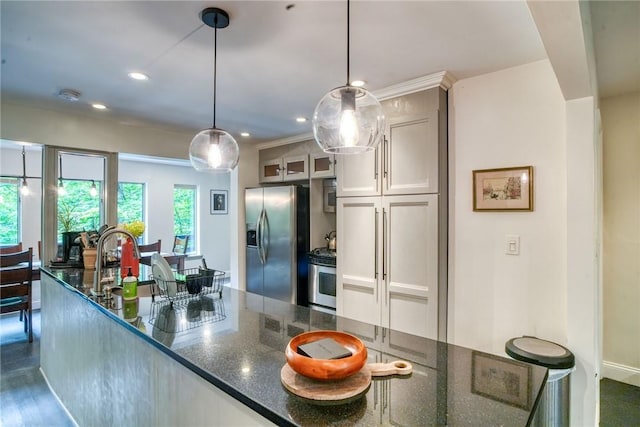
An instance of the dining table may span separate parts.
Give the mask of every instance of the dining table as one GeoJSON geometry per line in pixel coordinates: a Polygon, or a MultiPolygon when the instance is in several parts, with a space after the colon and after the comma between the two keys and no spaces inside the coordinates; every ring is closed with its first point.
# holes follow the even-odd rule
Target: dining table
{"type": "MultiPolygon", "coordinates": [[[[187,257],[187,255],[173,252],[161,252],[160,254],[167,262],[172,268],[175,268],[179,271],[184,271],[185,267],[185,260],[187,257]]],[[[142,252],[140,258],[140,263],[149,266],[153,265],[151,260],[152,255],[157,252],[142,252]]]]}

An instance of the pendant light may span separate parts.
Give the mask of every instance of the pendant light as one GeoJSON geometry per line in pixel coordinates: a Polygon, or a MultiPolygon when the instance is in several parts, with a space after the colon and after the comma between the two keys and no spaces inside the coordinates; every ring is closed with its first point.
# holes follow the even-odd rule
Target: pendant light
{"type": "Polygon", "coordinates": [[[59,171],[58,190],[58,195],[62,196],[66,194],[66,191],[63,184],[62,179],[62,158],[63,157],[59,156],[59,171]]]}
{"type": "Polygon", "coordinates": [[[373,150],[383,137],[385,125],[385,116],[380,104],[373,94],[361,87],[352,86],[350,82],[350,1],[347,0],[347,85],[333,89],[320,100],[315,109],[312,122],[314,136],[319,146],[327,153],[340,154],[355,154],[373,150]]]}
{"type": "Polygon", "coordinates": [[[27,196],[30,192],[30,191],[27,184],[26,175],[26,159],[25,148],[23,145],[22,150],[22,157],[23,173],[22,178],[21,193],[23,196],[27,196]]]}
{"type": "Polygon", "coordinates": [[[92,180],[92,184],[90,189],[89,192],[92,197],[96,197],[98,193],[98,191],[94,180],[92,180]]]}
{"type": "Polygon", "coordinates": [[[228,172],[235,168],[238,162],[239,154],[239,148],[237,143],[233,137],[227,132],[221,129],[216,128],[216,70],[217,48],[217,32],[218,28],[226,28],[229,24],[229,15],[224,10],[216,8],[206,8],[201,12],[200,19],[208,26],[214,28],[214,50],[213,73],[213,126],[198,133],[191,141],[189,152],[191,164],[197,171],[214,172],[228,172]]]}

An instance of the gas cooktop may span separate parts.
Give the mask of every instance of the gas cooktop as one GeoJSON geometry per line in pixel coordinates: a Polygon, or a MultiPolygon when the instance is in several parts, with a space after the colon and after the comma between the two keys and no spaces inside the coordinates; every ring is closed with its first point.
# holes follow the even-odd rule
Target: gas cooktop
{"type": "Polygon", "coordinates": [[[336,264],[336,252],[323,247],[314,249],[309,253],[309,263],[320,265],[335,266],[336,264]]]}

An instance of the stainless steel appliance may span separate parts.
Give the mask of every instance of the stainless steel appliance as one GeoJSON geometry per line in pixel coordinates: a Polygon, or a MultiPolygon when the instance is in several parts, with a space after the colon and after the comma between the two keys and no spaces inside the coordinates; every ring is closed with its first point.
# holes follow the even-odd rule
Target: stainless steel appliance
{"type": "Polygon", "coordinates": [[[298,186],[279,186],[245,189],[245,200],[247,238],[246,257],[246,290],[250,292],[304,306],[308,304],[308,280],[307,255],[309,248],[309,188],[298,186]]]}
{"type": "Polygon", "coordinates": [[[323,212],[334,213],[336,212],[336,200],[337,184],[335,179],[325,179],[323,182],[323,212]]]}
{"type": "Polygon", "coordinates": [[[316,248],[309,255],[309,307],[314,308],[324,309],[328,308],[332,310],[336,310],[336,252],[325,248],[316,248]]]}

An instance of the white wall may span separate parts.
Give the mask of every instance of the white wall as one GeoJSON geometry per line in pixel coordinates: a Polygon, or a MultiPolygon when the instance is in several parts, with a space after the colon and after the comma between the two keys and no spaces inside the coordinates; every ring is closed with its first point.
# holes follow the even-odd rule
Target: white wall
{"type": "Polygon", "coordinates": [[[640,293],[640,92],[602,99],[600,103],[604,136],[604,274],[603,292],[604,296],[603,376],[640,387],[640,293]]]}
{"type": "Polygon", "coordinates": [[[566,101],[566,134],[567,208],[565,220],[567,231],[567,283],[566,288],[567,346],[575,355],[576,369],[571,376],[571,425],[597,425],[599,410],[600,337],[599,280],[599,243],[600,217],[597,194],[602,188],[597,180],[596,163],[600,161],[597,155],[596,126],[594,97],[579,98],[566,101]]]}
{"type": "Polygon", "coordinates": [[[230,221],[231,234],[230,239],[231,264],[230,281],[231,286],[238,289],[245,290],[246,286],[245,280],[246,276],[246,231],[245,214],[244,191],[246,188],[258,186],[258,149],[254,146],[241,145],[240,156],[239,163],[231,175],[230,193],[234,195],[234,198],[230,200],[230,208],[234,213],[230,221]]]}
{"type": "Polygon", "coordinates": [[[162,129],[149,125],[133,124],[111,119],[108,112],[101,116],[85,114],[74,114],[23,105],[9,101],[4,97],[2,101],[0,112],[0,137],[7,140],[24,141],[46,145],[54,145],[62,147],[83,148],[113,152],[120,152],[170,158],[188,159],[188,150],[191,139],[198,130],[191,131],[162,129]]]}
{"type": "Polygon", "coordinates": [[[563,344],[567,344],[566,303],[566,196],[565,103],[548,61],[539,62],[459,81],[450,90],[450,126],[455,130],[450,134],[451,172],[453,180],[451,213],[452,252],[450,256],[453,279],[449,285],[449,340],[456,344],[504,355],[504,344],[508,339],[526,334],[563,344]],[[534,212],[472,212],[472,170],[527,165],[534,166],[534,212]],[[505,255],[505,234],[520,235],[520,256],[505,255]]]}
{"type": "Polygon", "coordinates": [[[597,425],[599,365],[598,233],[599,227],[597,125],[593,96],[565,101],[550,63],[546,60],[456,82],[450,93],[450,143],[452,183],[451,218],[451,270],[449,302],[449,341],[504,356],[504,344],[509,338],[531,334],[566,346],[576,355],[576,370],[571,377],[571,425],[597,425]],[[522,165],[534,165],[534,212],[509,213],[505,212],[472,212],[471,170],[522,165]],[[505,255],[505,234],[518,234],[521,240],[520,256],[505,255]]]}
{"type": "Polygon", "coordinates": [[[145,221],[146,228],[145,232],[147,243],[152,243],[158,239],[162,239],[162,252],[170,252],[173,244],[173,189],[175,184],[196,185],[198,189],[198,233],[199,237],[197,253],[203,255],[209,267],[220,270],[230,271],[230,261],[229,243],[230,235],[230,217],[234,212],[224,215],[210,215],[210,190],[229,190],[229,174],[213,174],[199,173],[189,166],[180,166],[124,160],[120,160],[118,168],[119,181],[146,183],[146,193],[147,213],[145,221]]]}

